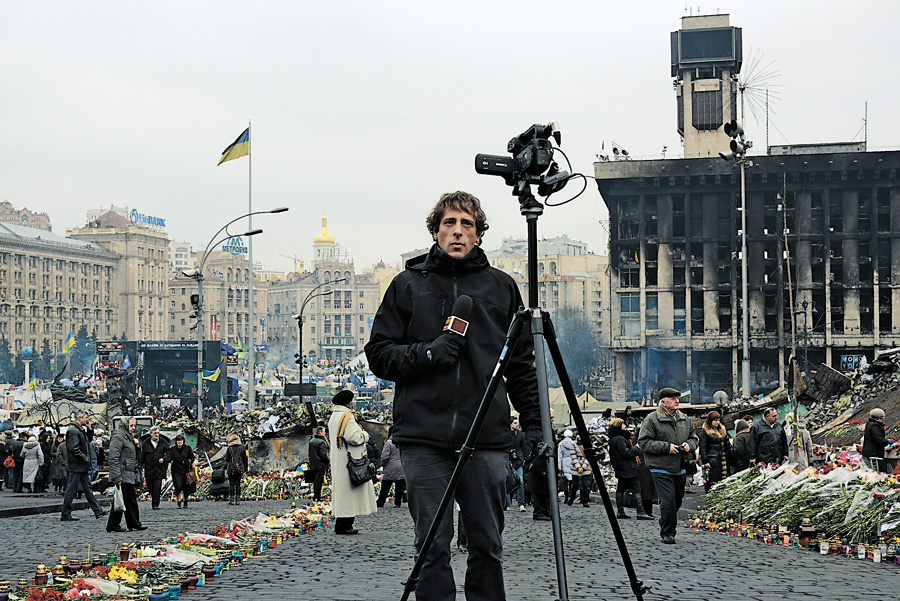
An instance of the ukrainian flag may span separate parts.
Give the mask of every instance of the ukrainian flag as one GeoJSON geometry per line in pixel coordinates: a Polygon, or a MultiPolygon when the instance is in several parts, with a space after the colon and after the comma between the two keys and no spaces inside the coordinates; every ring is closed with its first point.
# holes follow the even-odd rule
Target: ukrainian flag
{"type": "Polygon", "coordinates": [[[75,339],[74,334],[70,331],[64,343],[62,348],[62,352],[65,353],[69,351],[75,344],[75,339]]]}
{"type": "Polygon", "coordinates": [[[32,373],[30,381],[26,388],[26,390],[31,390],[35,388],[36,388],[37,384],[36,377],[36,373],[32,373]]]}
{"type": "Polygon", "coordinates": [[[691,392],[691,388],[687,388],[685,389],[680,391],[680,397],[682,398],[688,396],[690,396],[691,392]]]}
{"type": "Polygon", "coordinates": [[[217,381],[217,380],[221,373],[222,363],[220,363],[216,370],[210,373],[208,370],[203,370],[203,379],[206,380],[217,381]]]}
{"type": "Polygon", "coordinates": [[[223,151],[222,156],[218,164],[245,156],[249,154],[250,136],[250,128],[248,127],[234,142],[223,151]]]}

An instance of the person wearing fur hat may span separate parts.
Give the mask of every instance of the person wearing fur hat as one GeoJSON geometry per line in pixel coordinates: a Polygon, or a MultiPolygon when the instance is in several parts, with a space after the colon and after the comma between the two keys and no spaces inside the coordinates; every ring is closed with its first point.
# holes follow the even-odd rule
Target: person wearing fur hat
{"type": "Polygon", "coordinates": [[[884,450],[888,443],[885,434],[885,428],[884,424],[885,412],[879,408],[873,408],[869,413],[869,418],[864,430],[863,439],[862,454],[873,470],[880,471],[884,471],[884,450]]]}
{"type": "Polygon", "coordinates": [[[731,451],[730,445],[726,429],[721,423],[721,415],[714,410],[709,412],[699,435],[699,448],[701,464],[705,469],[705,476],[704,491],[708,492],[713,484],[723,479],[727,471],[727,458],[731,451]]]}
{"type": "Polygon", "coordinates": [[[352,527],[356,516],[374,514],[377,510],[373,482],[370,480],[358,486],[352,486],[347,466],[350,457],[357,459],[367,456],[366,444],[368,439],[368,434],[359,424],[353,416],[350,406],[353,401],[353,393],[346,389],[338,392],[333,398],[334,406],[328,427],[330,447],[332,502],[332,510],[335,517],[334,533],[341,535],[357,535],[359,530],[352,527]]]}
{"type": "Polygon", "coordinates": [[[750,467],[749,446],[750,425],[745,419],[740,419],[735,422],[735,437],[732,447],[733,451],[732,455],[731,470],[733,474],[744,470],[750,467]]]}

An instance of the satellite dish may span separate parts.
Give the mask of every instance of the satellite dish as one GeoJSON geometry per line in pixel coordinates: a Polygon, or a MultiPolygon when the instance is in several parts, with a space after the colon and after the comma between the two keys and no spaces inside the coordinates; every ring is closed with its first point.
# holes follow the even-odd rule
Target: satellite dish
{"type": "Polygon", "coordinates": [[[727,393],[721,390],[718,390],[713,395],[713,399],[716,405],[722,406],[729,402],[729,397],[727,393]]]}

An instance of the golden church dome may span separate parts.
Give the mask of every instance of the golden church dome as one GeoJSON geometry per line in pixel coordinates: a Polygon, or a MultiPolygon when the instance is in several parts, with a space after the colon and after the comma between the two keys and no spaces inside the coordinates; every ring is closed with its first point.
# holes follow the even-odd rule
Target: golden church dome
{"type": "Polygon", "coordinates": [[[327,216],[323,213],[322,224],[322,228],[320,232],[314,239],[314,245],[335,245],[335,238],[328,232],[327,227],[327,216]]]}

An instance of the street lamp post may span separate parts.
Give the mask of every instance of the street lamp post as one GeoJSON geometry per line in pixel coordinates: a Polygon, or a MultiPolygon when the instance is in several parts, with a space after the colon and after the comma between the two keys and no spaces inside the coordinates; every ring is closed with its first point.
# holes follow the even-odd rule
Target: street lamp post
{"type": "MultiPolygon", "coordinates": [[[[288,207],[281,207],[266,211],[259,211],[242,215],[230,221],[216,232],[206,246],[198,267],[182,271],[184,275],[197,281],[198,285],[198,301],[196,311],[197,321],[195,325],[198,332],[197,339],[197,419],[202,419],[203,403],[203,363],[204,307],[202,283],[204,278],[204,268],[211,249],[218,244],[226,241],[234,236],[228,232],[228,227],[237,221],[254,214],[271,213],[282,213],[288,211],[288,207]],[[224,231],[225,237],[219,238],[224,231]]],[[[252,229],[240,235],[250,237],[262,233],[263,229],[252,229]]]]}
{"type": "MultiPolygon", "coordinates": [[[[749,334],[748,264],[746,188],[746,168],[753,165],[746,153],[754,144],[746,139],[743,127],[734,120],[724,125],[724,133],[733,139],[730,143],[731,155],[719,153],[721,158],[727,161],[735,160],[740,166],[741,224],[741,291],[742,343],[742,396],[750,396],[750,357],[749,334]]],[[[744,117],[743,104],[743,92],[742,95],[741,117],[744,117]]]]}
{"type": "Polygon", "coordinates": [[[292,316],[298,323],[298,351],[295,357],[295,362],[298,364],[300,373],[299,383],[302,384],[303,368],[303,313],[308,303],[314,298],[334,294],[330,288],[325,291],[318,293],[315,292],[323,287],[346,281],[350,278],[342,277],[319,285],[313,288],[306,297],[301,305],[299,313],[292,316]]]}

